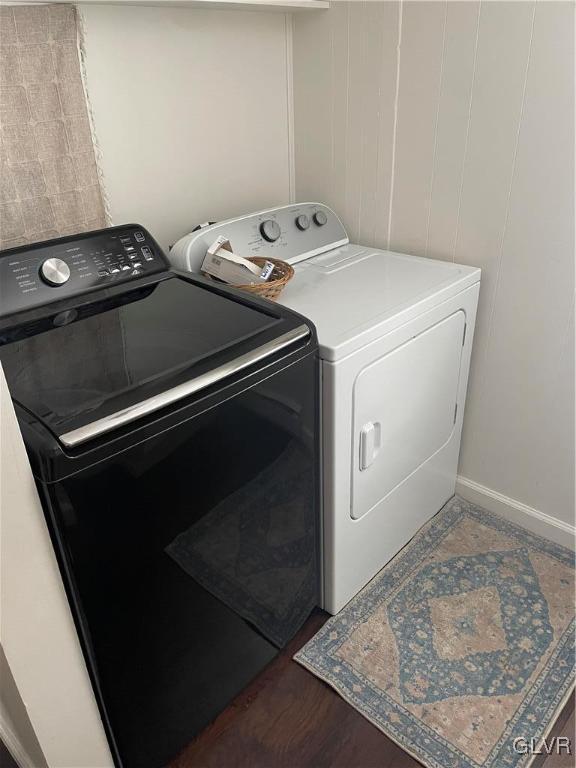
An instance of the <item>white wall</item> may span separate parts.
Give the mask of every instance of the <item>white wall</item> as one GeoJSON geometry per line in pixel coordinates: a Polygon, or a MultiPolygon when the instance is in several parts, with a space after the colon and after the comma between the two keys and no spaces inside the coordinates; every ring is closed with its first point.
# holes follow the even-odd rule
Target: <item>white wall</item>
{"type": "Polygon", "coordinates": [[[209,11],[181,8],[81,6],[85,35],[87,85],[102,155],[101,163],[113,223],[139,222],[147,226],[165,248],[201,221],[224,218],[255,209],[289,202],[291,177],[289,145],[289,80],[291,73],[288,18],[282,13],[209,11]]]}
{"type": "Polygon", "coordinates": [[[296,197],[324,200],[341,213],[353,239],[406,252],[481,266],[483,276],[460,464],[461,490],[493,506],[514,507],[521,521],[562,540],[574,521],[574,4],[557,2],[376,2],[336,3],[328,13],[296,16],[294,34],[296,197]],[[546,514],[561,522],[559,528],[551,531],[546,514]]]}
{"type": "Polygon", "coordinates": [[[40,768],[45,762],[52,768],[112,768],[112,761],[70,611],[34,481],[4,376],[0,366],[0,639],[3,663],[5,658],[18,691],[13,688],[10,678],[3,676],[0,706],[0,731],[13,748],[17,739],[23,768],[40,768]]]}

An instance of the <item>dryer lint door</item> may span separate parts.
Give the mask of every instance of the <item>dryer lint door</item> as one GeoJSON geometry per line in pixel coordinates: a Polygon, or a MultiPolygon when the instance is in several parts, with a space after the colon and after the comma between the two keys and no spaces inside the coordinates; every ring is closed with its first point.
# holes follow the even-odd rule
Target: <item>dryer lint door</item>
{"type": "Polygon", "coordinates": [[[351,515],[356,520],[369,512],[449,441],[455,426],[459,378],[466,318],[464,312],[460,310],[424,331],[364,368],[356,379],[354,390],[354,430],[351,515]]]}

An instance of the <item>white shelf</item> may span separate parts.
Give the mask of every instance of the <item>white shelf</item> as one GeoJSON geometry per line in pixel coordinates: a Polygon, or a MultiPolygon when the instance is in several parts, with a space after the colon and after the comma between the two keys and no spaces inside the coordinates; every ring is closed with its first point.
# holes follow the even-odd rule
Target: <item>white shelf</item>
{"type": "MultiPolygon", "coordinates": [[[[77,0],[76,5],[120,5],[168,7],[181,7],[228,10],[261,10],[266,11],[275,10],[285,12],[328,9],[330,5],[329,0],[77,0]]],[[[31,0],[1,0],[0,5],[11,5],[30,4],[31,0]]],[[[71,0],[32,0],[33,4],[45,4],[57,2],[67,3],[71,0]]]]}

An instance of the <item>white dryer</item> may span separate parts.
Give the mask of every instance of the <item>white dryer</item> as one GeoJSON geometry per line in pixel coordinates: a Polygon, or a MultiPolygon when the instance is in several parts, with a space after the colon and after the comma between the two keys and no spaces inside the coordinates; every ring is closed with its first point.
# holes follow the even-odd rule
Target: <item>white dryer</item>
{"type": "Polygon", "coordinates": [[[336,614],[454,494],[467,383],[480,280],[480,269],[449,262],[416,257],[349,243],[343,224],[332,210],[322,204],[304,203],[267,210],[205,227],[182,238],[172,249],[169,257],[176,268],[198,272],[206,251],[218,235],[225,234],[236,252],[245,256],[267,255],[294,263],[295,274],[279,301],[314,321],[320,342],[323,421],[323,507],[324,609],[336,614]]]}

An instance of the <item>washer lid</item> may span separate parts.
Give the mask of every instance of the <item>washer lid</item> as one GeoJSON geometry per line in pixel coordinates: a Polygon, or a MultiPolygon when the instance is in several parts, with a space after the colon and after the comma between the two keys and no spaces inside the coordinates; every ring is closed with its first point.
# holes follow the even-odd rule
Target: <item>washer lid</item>
{"type": "Polygon", "coordinates": [[[236,376],[256,365],[265,366],[278,352],[310,335],[310,329],[298,318],[289,317],[270,304],[270,309],[245,303],[242,296],[233,297],[180,277],[170,276],[111,297],[101,292],[91,293],[92,301],[80,296],[78,306],[16,327],[0,338],[0,357],[13,399],[34,416],[67,447],[73,447],[125,426],[192,396],[201,397],[211,387],[224,387],[236,376]],[[64,315],[71,321],[61,324],[58,319],[64,315]]]}
{"type": "Polygon", "coordinates": [[[296,274],[279,298],[285,305],[310,318],[316,325],[322,359],[335,361],[353,352],[444,301],[480,280],[481,269],[472,267],[350,244],[304,261],[295,267],[296,274]]]}

